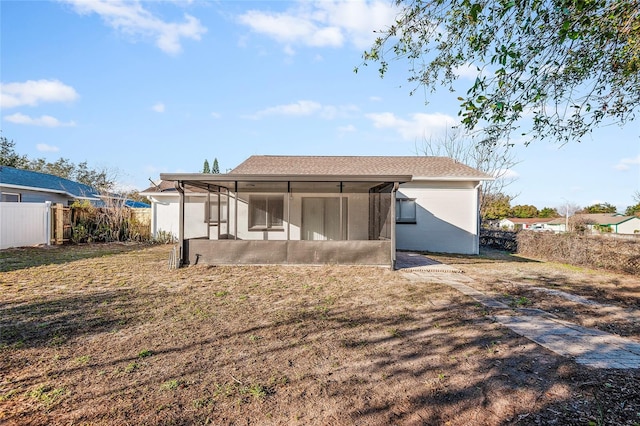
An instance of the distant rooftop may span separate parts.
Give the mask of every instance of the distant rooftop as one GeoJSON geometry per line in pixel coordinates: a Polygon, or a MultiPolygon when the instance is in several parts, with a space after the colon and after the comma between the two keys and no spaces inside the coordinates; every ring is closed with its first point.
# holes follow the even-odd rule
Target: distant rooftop
{"type": "Polygon", "coordinates": [[[0,185],[49,192],[61,193],[77,199],[89,199],[94,200],[99,198],[99,194],[97,190],[87,185],[67,179],[59,177],[54,175],[4,166],[0,166],[0,185]]]}

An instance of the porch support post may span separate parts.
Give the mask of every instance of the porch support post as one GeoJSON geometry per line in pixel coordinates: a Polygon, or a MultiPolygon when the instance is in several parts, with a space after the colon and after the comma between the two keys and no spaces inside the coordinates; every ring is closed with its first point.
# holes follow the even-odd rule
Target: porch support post
{"type": "Polygon", "coordinates": [[[343,240],[344,225],[343,222],[343,182],[341,181],[339,185],[340,196],[339,197],[339,218],[340,216],[339,225],[340,223],[339,230],[340,240],[343,240]]]}
{"type": "MultiPolygon", "coordinates": [[[[220,240],[221,232],[221,213],[222,211],[220,202],[221,202],[220,186],[217,186],[217,197],[218,210],[217,231],[217,239],[220,240]]],[[[228,204],[228,198],[227,200],[227,206],[228,204]]]]}
{"type": "Polygon", "coordinates": [[[291,198],[291,181],[288,181],[287,184],[287,241],[291,240],[290,239],[290,208],[291,198]]]}
{"type": "Polygon", "coordinates": [[[234,183],[235,200],[234,217],[234,240],[237,240],[238,226],[238,183],[236,180],[234,183]]]}
{"type": "Polygon", "coordinates": [[[178,267],[182,266],[185,262],[184,261],[185,254],[184,239],[184,223],[185,201],[184,187],[181,181],[176,181],[175,187],[179,194],[179,221],[178,232],[179,250],[180,248],[178,267]]]}
{"type": "Polygon", "coordinates": [[[391,214],[391,228],[390,232],[391,238],[391,269],[395,271],[396,265],[396,193],[399,187],[399,182],[394,182],[392,191],[391,192],[391,204],[390,208],[391,214]]]}
{"type": "Polygon", "coordinates": [[[205,218],[207,229],[207,238],[209,241],[210,237],[210,229],[211,225],[210,214],[210,207],[211,201],[210,186],[211,185],[207,184],[207,198],[206,207],[205,218]]]}

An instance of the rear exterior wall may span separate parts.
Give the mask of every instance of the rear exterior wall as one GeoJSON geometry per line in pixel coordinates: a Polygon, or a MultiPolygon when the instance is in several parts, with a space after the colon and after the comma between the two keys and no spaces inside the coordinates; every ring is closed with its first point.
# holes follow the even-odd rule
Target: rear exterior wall
{"type": "Polygon", "coordinates": [[[397,249],[436,252],[468,254],[478,254],[479,248],[478,197],[478,182],[432,182],[426,183],[413,182],[399,186],[397,197],[415,199],[416,209],[416,224],[404,224],[400,223],[396,225],[397,249]]]}

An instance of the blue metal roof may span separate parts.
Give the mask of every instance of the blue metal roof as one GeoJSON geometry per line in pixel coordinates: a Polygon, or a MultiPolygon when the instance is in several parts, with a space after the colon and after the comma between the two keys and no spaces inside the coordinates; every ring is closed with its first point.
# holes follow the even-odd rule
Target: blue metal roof
{"type": "Polygon", "coordinates": [[[130,208],[149,208],[151,207],[150,204],[138,201],[127,199],[125,202],[125,206],[129,207],[130,208]]]}
{"type": "Polygon", "coordinates": [[[0,184],[5,185],[13,185],[41,191],[50,192],[65,193],[75,198],[95,199],[99,198],[99,194],[97,190],[87,185],[49,174],[13,168],[14,167],[0,166],[0,184]]]}

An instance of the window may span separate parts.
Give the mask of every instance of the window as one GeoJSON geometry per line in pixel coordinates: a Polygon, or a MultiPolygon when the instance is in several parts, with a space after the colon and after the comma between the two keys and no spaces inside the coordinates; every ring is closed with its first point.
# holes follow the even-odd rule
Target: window
{"type": "Polygon", "coordinates": [[[5,193],[3,192],[1,196],[0,201],[5,202],[20,202],[20,194],[18,193],[5,193]]]}
{"type": "Polygon", "coordinates": [[[415,199],[398,198],[396,201],[396,223],[403,223],[416,224],[416,208],[415,199]]]}
{"type": "Polygon", "coordinates": [[[249,201],[249,230],[263,230],[282,229],[283,225],[284,199],[282,195],[262,195],[258,196],[250,196],[249,201]]]}
{"type": "Polygon", "coordinates": [[[228,207],[226,196],[220,198],[219,210],[218,207],[218,202],[216,197],[212,197],[211,202],[205,202],[205,222],[212,224],[223,223],[227,223],[228,207]],[[218,217],[218,213],[220,214],[218,217]]]}

